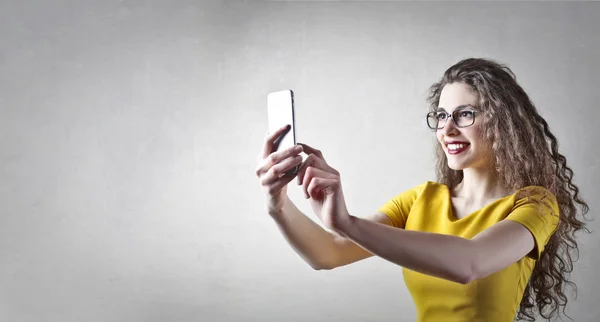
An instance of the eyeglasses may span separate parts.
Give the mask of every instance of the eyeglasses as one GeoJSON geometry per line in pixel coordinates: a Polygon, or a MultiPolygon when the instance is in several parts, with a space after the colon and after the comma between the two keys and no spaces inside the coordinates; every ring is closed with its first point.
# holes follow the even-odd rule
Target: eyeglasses
{"type": "Polygon", "coordinates": [[[462,128],[470,126],[474,124],[475,116],[476,111],[468,109],[462,109],[460,110],[454,110],[451,114],[444,111],[431,112],[427,114],[427,124],[429,128],[434,129],[442,129],[446,125],[448,118],[452,118],[452,119],[457,127],[462,128]]]}

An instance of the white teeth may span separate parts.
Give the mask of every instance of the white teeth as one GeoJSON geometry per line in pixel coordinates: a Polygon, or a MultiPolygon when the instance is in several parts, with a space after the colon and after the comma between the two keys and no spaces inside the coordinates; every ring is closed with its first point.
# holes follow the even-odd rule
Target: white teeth
{"type": "Polygon", "coordinates": [[[462,144],[448,144],[448,149],[451,150],[458,150],[463,148],[467,146],[468,145],[464,144],[460,143],[462,144]]]}

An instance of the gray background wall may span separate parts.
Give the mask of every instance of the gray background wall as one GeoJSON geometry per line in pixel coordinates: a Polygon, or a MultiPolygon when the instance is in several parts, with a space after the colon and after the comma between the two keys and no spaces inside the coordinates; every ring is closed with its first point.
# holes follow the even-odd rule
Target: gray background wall
{"type": "MultiPolygon", "coordinates": [[[[509,64],[559,139],[583,195],[597,214],[600,183],[599,138],[600,3],[498,3],[326,2],[74,1],[0,1],[0,321],[415,321],[414,306],[404,286],[400,268],[376,258],[331,271],[312,271],[287,245],[263,210],[263,197],[253,169],[266,129],[266,93],[291,87],[296,92],[298,139],[319,148],[341,173],[349,209],[355,215],[369,214],[394,195],[426,180],[433,180],[433,135],[424,127],[425,91],[452,64],[465,57],[490,57],[509,64]]],[[[600,313],[597,275],[599,236],[595,234],[581,236],[581,257],[572,276],[579,289],[579,299],[570,301],[568,312],[577,321],[596,321],[600,313]]],[[[289,194],[308,215],[311,210],[295,184],[289,194]]],[[[598,230],[597,220],[589,227],[598,230]]]]}

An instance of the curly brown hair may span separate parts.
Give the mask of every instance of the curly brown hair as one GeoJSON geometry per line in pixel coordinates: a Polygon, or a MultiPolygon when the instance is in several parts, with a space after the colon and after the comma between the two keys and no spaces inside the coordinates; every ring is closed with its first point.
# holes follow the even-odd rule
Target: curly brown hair
{"type": "MultiPolygon", "coordinates": [[[[573,182],[573,170],[567,165],[566,158],[558,150],[558,141],[526,93],[517,82],[515,74],[508,67],[493,60],[478,58],[469,58],[461,61],[447,69],[440,81],[430,86],[427,100],[432,111],[438,107],[441,92],[446,84],[458,82],[468,85],[479,97],[479,107],[483,113],[484,137],[491,147],[494,157],[491,164],[497,173],[501,185],[516,191],[527,186],[540,186],[545,188],[555,196],[559,207],[559,223],[555,232],[549,240],[540,259],[536,263],[530,279],[525,289],[516,320],[534,321],[535,308],[543,318],[548,319],[560,314],[559,307],[566,316],[565,309],[568,300],[564,290],[568,284],[576,290],[576,286],[569,278],[579,254],[576,233],[583,231],[589,232],[585,223],[585,215],[589,209],[588,204],[579,196],[579,189],[573,182]]],[[[439,182],[453,188],[463,180],[463,170],[450,170],[443,148],[438,144],[436,148],[437,160],[436,171],[439,182]]]]}

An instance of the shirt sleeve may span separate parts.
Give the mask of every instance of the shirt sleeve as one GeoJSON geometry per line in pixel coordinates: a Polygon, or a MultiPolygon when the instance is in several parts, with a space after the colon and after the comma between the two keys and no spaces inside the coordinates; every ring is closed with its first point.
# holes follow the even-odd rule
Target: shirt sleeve
{"type": "Polygon", "coordinates": [[[531,195],[517,200],[513,209],[505,219],[511,220],[521,224],[529,230],[533,236],[535,241],[535,249],[530,253],[527,256],[535,260],[539,260],[548,241],[557,228],[559,221],[559,209],[557,201],[554,195],[544,188],[531,191],[531,195]]]}
{"type": "Polygon", "coordinates": [[[400,228],[404,228],[414,201],[418,198],[427,183],[425,183],[405,191],[399,194],[387,202],[377,210],[387,215],[392,222],[394,227],[400,228]]]}

